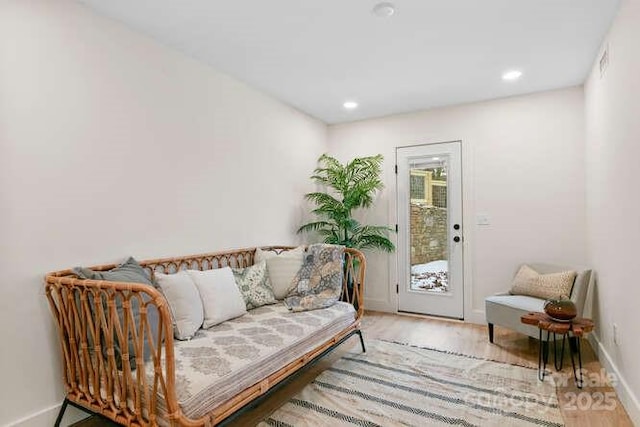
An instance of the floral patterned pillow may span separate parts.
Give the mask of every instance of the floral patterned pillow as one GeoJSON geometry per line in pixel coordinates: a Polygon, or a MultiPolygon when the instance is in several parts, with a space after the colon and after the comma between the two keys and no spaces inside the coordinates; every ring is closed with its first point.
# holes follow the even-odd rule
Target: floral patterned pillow
{"type": "Polygon", "coordinates": [[[339,300],[342,293],[344,248],[343,246],[324,244],[314,244],[309,246],[302,267],[293,280],[287,296],[284,301],[285,306],[291,311],[295,312],[319,309],[329,307],[339,300]]]}
{"type": "Polygon", "coordinates": [[[251,266],[244,268],[232,268],[235,281],[244,299],[247,311],[264,305],[273,304],[277,302],[269,279],[266,261],[263,261],[251,266]]]}

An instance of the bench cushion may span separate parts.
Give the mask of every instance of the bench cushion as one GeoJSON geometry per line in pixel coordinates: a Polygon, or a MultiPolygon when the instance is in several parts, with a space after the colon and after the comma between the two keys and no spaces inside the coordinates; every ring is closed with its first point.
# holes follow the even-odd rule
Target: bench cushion
{"type": "Polygon", "coordinates": [[[532,337],[537,338],[539,333],[538,328],[534,326],[522,324],[520,320],[521,316],[530,312],[542,312],[545,300],[529,296],[519,295],[497,295],[485,298],[486,310],[486,319],[488,323],[506,327],[532,337]]]}
{"type": "MultiPolygon", "coordinates": [[[[261,307],[250,311],[244,316],[224,322],[211,328],[200,330],[192,340],[175,342],[176,391],[179,403],[186,416],[193,419],[200,418],[244,389],[257,383],[278,370],[331,338],[354,322],[355,310],[351,304],[339,302],[328,308],[298,313],[289,312],[280,301],[275,305],[261,307]]],[[[147,372],[152,374],[153,368],[147,365],[147,372]]]]}

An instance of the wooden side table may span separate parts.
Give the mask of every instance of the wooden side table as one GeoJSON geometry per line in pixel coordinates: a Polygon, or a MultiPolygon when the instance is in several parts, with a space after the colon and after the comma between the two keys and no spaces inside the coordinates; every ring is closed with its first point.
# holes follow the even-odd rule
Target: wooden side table
{"type": "Polygon", "coordinates": [[[578,388],[582,388],[583,382],[581,354],[580,343],[579,339],[594,329],[594,323],[591,319],[581,318],[576,318],[569,322],[559,322],[552,319],[546,314],[541,312],[531,312],[521,317],[521,323],[539,327],[539,340],[538,377],[540,381],[544,380],[548,358],[550,333],[553,333],[554,339],[554,366],[558,372],[562,369],[565,344],[568,336],[571,349],[571,359],[575,383],[578,388]],[[559,358],[557,352],[556,334],[562,335],[562,347],[559,358]],[[578,363],[578,370],[576,373],[576,364],[574,358],[574,353],[577,353],[578,363]],[[543,331],[546,331],[546,340],[543,342],[543,331]],[[570,342],[575,341],[575,348],[570,342]]]}

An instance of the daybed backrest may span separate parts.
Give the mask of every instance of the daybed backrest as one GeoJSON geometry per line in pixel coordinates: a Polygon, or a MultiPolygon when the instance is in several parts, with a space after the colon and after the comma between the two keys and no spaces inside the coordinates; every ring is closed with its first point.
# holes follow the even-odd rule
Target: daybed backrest
{"type": "MultiPolygon", "coordinates": [[[[233,268],[241,268],[253,265],[256,248],[246,248],[206,254],[141,261],[140,263],[153,277],[155,273],[171,274],[181,270],[209,270],[229,266],[233,268]]],[[[343,300],[354,305],[360,318],[364,311],[362,302],[363,298],[362,291],[365,269],[364,258],[359,251],[352,249],[345,249],[345,268],[343,282],[343,300]],[[361,284],[353,287],[353,282],[361,284]]],[[[260,248],[264,251],[271,251],[279,254],[295,248],[292,246],[270,246],[260,248]]],[[[116,266],[110,265],[106,270],[116,266]]]]}
{"type": "Polygon", "coordinates": [[[245,248],[226,252],[178,257],[144,261],[140,262],[143,267],[149,271],[153,278],[154,273],[172,274],[182,270],[198,270],[202,271],[220,268],[228,266],[234,268],[241,268],[253,265],[254,261],[255,248],[245,248]]]}

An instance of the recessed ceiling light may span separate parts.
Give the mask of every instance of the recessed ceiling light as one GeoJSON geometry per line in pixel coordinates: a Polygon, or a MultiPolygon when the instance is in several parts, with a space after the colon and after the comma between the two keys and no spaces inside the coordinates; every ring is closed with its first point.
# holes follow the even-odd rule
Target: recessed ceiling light
{"type": "Polygon", "coordinates": [[[521,77],[523,73],[521,71],[517,70],[511,70],[506,72],[502,75],[502,79],[506,81],[513,81],[517,80],[521,77]]]}
{"type": "Polygon", "coordinates": [[[441,159],[438,157],[433,157],[432,160],[434,161],[438,161],[441,159]]]}
{"type": "Polygon", "coordinates": [[[386,2],[382,2],[375,5],[372,11],[376,16],[381,17],[389,17],[395,14],[395,7],[392,3],[386,2]]]}
{"type": "Polygon", "coordinates": [[[352,110],[358,107],[358,103],[354,101],[347,101],[343,103],[343,106],[345,109],[352,110]]]}

